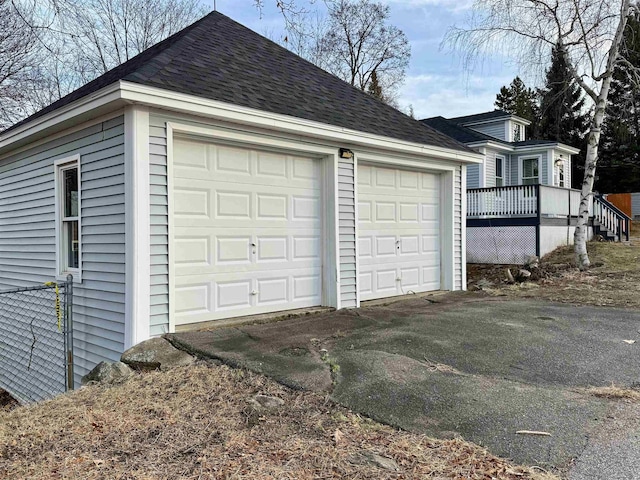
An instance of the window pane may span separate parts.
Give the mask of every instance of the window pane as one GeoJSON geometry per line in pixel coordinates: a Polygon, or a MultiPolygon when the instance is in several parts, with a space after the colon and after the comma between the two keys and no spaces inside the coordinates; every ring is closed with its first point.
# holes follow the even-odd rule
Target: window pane
{"type": "Polygon", "coordinates": [[[64,217],[74,217],[78,216],[78,172],[77,168],[71,168],[63,171],[64,204],[64,217]]]}
{"type": "Polygon", "coordinates": [[[499,177],[496,177],[496,187],[502,187],[503,185],[503,178],[499,177]]]}
{"type": "Polygon", "coordinates": [[[503,169],[502,158],[500,158],[496,157],[495,163],[496,167],[496,176],[498,177],[502,177],[503,175],[503,169]]]}
{"type": "Polygon", "coordinates": [[[528,179],[523,179],[523,185],[532,185],[537,184],[537,178],[526,178],[528,179]]]}
{"type": "Polygon", "coordinates": [[[538,159],[523,159],[523,178],[530,178],[535,177],[537,180],[538,176],[538,159]]]}
{"type": "Polygon", "coordinates": [[[78,221],[66,221],[63,223],[64,229],[64,247],[66,251],[66,261],[65,270],[79,268],[79,242],[78,221]]]}

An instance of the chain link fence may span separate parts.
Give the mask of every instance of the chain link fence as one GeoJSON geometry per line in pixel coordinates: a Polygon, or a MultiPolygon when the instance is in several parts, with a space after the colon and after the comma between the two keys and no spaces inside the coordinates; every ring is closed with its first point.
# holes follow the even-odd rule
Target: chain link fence
{"type": "Polygon", "coordinates": [[[5,390],[21,403],[26,404],[50,398],[60,393],[73,389],[73,332],[72,327],[73,279],[69,275],[66,282],[49,282],[44,285],[0,291],[0,384],[0,388],[5,390]]]}

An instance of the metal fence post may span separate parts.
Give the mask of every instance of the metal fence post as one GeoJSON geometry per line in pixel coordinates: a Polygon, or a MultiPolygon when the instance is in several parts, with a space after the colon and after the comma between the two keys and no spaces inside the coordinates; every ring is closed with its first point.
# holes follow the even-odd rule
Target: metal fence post
{"type": "Polygon", "coordinates": [[[65,295],[65,330],[66,382],[67,380],[66,390],[69,391],[74,389],[74,362],[73,339],[73,277],[70,273],[66,278],[65,295]]]}

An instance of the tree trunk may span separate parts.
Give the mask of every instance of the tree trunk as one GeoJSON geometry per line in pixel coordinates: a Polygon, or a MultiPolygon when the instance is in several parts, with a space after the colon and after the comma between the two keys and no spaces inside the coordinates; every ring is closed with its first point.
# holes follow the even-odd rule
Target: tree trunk
{"type": "Polygon", "coordinates": [[[598,156],[598,149],[608,96],[613,75],[609,75],[604,78],[600,92],[597,98],[595,112],[592,120],[588,137],[588,143],[586,153],[584,176],[581,191],[581,197],[579,209],[579,214],[574,235],[574,249],[576,262],[580,270],[586,270],[590,265],[587,249],[589,210],[590,201],[592,197],[592,193],[598,156]]]}

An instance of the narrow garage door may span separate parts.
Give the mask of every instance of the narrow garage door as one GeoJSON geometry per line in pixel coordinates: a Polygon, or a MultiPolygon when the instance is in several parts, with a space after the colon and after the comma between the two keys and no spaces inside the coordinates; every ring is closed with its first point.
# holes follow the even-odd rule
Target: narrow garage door
{"type": "Polygon", "coordinates": [[[358,171],[359,261],[359,277],[360,299],[365,300],[440,289],[439,201],[439,175],[422,172],[365,165],[359,165],[358,171]]]}
{"type": "Polygon", "coordinates": [[[320,160],[245,148],[241,148],[177,138],[174,143],[174,154],[172,192],[173,204],[173,251],[175,294],[175,325],[320,305],[322,300],[321,187],[320,160]]]}

